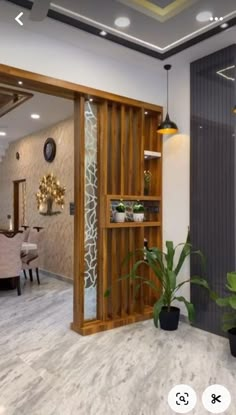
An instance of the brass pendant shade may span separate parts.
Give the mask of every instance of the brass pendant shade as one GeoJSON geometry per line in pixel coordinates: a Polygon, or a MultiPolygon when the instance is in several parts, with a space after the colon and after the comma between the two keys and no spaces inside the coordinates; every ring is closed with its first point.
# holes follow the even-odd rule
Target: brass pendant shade
{"type": "Polygon", "coordinates": [[[168,111],[168,97],[169,93],[168,88],[168,72],[171,68],[171,65],[164,65],[164,68],[167,72],[167,113],[164,121],[161,122],[157,129],[157,133],[162,134],[174,134],[178,132],[178,128],[176,124],[176,123],[171,120],[170,119],[168,111]]]}

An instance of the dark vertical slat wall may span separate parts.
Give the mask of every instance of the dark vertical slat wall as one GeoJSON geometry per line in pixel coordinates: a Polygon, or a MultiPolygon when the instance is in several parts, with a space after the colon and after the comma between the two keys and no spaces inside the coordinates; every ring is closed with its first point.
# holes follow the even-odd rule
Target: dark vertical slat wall
{"type": "MultiPolygon", "coordinates": [[[[232,114],[232,109],[235,104],[235,83],[231,78],[235,78],[235,67],[224,71],[225,78],[216,72],[234,66],[236,62],[236,44],[226,48],[192,63],[191,68],[191,119],[190,182],[190,227],[191,241],[195,248],[201,249],[207,260],[205,273],[212,288],[217,291],[220,295],[225,294],[225,278],[228,271],[236,270],[235,233],[235,203],[236,187],[235,166],[236,162],[235,153],[235,126],[236,116],[232,114]]],[[[222,312],[213,302],[209,300],[208,296],[201,288],[191,286],[191,299],[196,306],[197,312],[195,326],[214,333],[222,334],[220,321],[222,312]]],[[[191,262],[191,276],[200,273],[200,265],[196,258],[192,257],[191,262]]]]}

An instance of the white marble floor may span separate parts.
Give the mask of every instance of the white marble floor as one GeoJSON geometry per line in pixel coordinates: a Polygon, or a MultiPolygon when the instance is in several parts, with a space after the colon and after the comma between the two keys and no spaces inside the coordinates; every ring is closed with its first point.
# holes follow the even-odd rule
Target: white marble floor
{"type": "Polygon", "coordinates": [[[158,415],[173,415],[167,404],[167,394],[174,384],[185,383],[194,388],[198,396],[197,407],[190,413],[194,415],[210,414],[204,410],[201,403],[201,394],[208,385],[218,383],[225,385],[232,394],[232,404],[226,415],[236,415],[236,359],[230,356],[227,339],[215,336],[193,328],[182,322],[177,332],[166,332],[155,329],[151,321],[149,321],[86,337],[81,337],[68,329],[72,318],[72,285],[53,279],[42,278],[42,283],[39,288],[36,283],[31,287],[28,281],[22,297],[17,297],[15,292],[0,292],[0,415],[158,415]]]}

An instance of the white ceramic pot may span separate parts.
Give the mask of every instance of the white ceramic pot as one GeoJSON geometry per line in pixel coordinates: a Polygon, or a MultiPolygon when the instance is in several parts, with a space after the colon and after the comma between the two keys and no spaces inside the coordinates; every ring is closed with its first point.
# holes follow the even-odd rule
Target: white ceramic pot
{"type": "Polygon", "coordinates": [[[120,223],[125,222],[126,213],[124,212],[117,212],[116,210],[115,215],[115,222],[120,223]]]}
{"type": "Polygon", "coordinates": [[[133,220],[136,222],[143,222],[144,218],[144,213],[133,213],[133,220]]]}

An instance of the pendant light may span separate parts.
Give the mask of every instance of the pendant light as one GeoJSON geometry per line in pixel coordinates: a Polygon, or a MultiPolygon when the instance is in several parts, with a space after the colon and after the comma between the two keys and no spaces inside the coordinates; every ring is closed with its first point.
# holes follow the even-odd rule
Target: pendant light
{"type": "Polygon", "coordinates": [[[164,65],[164,68],[167,72],[167,112],[165,120],[161,122],[157,129],[157,133],[162,134],[174,134],[178,132],[178,128],[176,124],[172,121],[170,120],[168,112],[168,98],[169,90],[168,92],[169,87],[168,82],[168,72],[171,68],[171,65],[164,65]]]}

